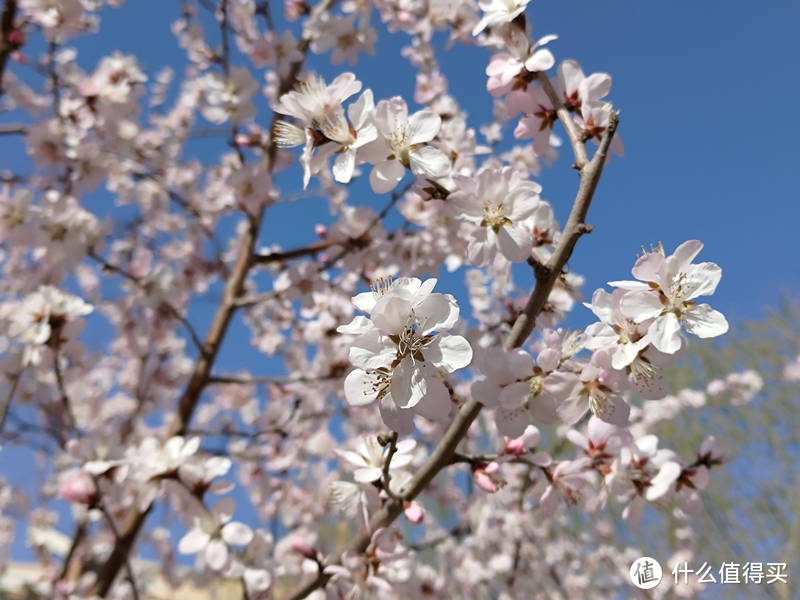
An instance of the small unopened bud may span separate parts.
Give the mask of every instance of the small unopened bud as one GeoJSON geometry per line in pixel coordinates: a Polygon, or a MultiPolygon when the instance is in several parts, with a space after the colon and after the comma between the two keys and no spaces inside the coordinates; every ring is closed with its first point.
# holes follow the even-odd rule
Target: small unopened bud
{"type": "Polygon", "coordinates": [[[424,511],[420,504],[414,501],[405,502],[404,507],[404,513],[406,517],[410,522],[414,524],[418,524],[422,523],[424,516],[424,511]]]}
{"type": "Polygon", "coordinates": [[[316,560],[317,556],[316,550],[307,542],[303,539],[298,537],[292,538],[291,545],[292,549],[294,552],[312,560],[316,560]]]}
{"type": "Polygon", "coordinates": [[[503,480],[492,477],[492,474],[499,470],[499,465],[493,462],[486,465],[477,465],[473,466],[472,473],[474,481],[479,488],[489,493],[495,493],[507,483],[503,480]]]}
{"type": "Polygon", "coordinates": [[[324,224],[318,223],[314,225],[314,228],[315,234],[321,238],[325,238],[326,237],[328,232],[327,228],[324,224]]]}
{"type": "Polygon", "coordinates": [[[79,468],[73,468],[61,474],[58,484],[58,496],[68,502],[91,505],[97,500],[97,489],[91,476],[86,472],[79,468]]]}
{"type": "Polygon", "coordinates": [[[506,454],[518,455],[524,453],[526,448],[525,440],[521,437],[519,438],[512,438],[508,440],[504,449],[503,453],[506,454]]]}
{"type": "Polygon", "coordinates": [[[7,33],[6,39],[10,46],[14,49],[18,48],[25,44],[26,40],[26,36],[24,31],[20,29],[13,29],[7,33]]]}

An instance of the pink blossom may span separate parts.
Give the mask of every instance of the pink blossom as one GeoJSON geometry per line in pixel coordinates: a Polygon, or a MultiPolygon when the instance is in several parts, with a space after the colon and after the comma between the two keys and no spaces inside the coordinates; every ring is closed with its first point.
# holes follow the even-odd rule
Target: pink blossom
{"type": "Polygon", "coordinates": [[[72,503],[85,504],[92,504],[97,498],[97,488],[90,474],[79,468],[73,468],[61,474],[59,478],[58,492],[58,496],[72,503]]]}

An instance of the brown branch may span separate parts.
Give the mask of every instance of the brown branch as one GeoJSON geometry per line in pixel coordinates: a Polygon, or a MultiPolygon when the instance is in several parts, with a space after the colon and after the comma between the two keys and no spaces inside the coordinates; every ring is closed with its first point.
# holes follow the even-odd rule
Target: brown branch
{"type": "MultiPolygon", "coordinates": [[[[71,568],[76,551],[85,538],[88,528],[87,521],[79,521],[72,539],[71,544],[63,563],[62,569],[58,578],[60,580],[68,579],[69,581],[73,581],[73,574],[74,567],[71,568]]],[[[74,573],[75,580],[77,578],[77,573],[74,573]]]]}
{"type": "Polygon", "coordinates": [[[337,372],[331,374],[308,377],[280,376],[260,376],[248,377],[226,376],[213,376],[208,379],[208,384],[215,384],[224,385],[228,384],[237,385],[255,385],[267,383],[283,384],[300,383],[313,383],[332,380],[341,378],[341,374],[337,372]]]}
{"type": "MultiPolygon", "coordinates": [[[[557,279],[570,256],[579,237],[586,232],[585,218],[600,177],[610,144],[618,124],[617,113],[612,113],[609,125],[591,162],[580,167],[581,182],[568,220],[557,247],[548,262],[536,277],[536,284],[522,313],[515,322],[504,344],[504,348],[516,348],[522,345],[533,330],[536,318],[541,311],[557,279]]],[[[414,499],[452,459],[457,447],[482,409],[482,404],[471,399],[461,409],[430,456],[403,491],[403,499],[407,501],[414,499]]],[[[388,527],[403,511],[403,501],[390,500],[372,516],[367,529],[363,530],[344,548],[326,558],[325,565],[338,564],[343,553],[349,551],[360,555],[368,547],[371,537],[369,532],[388,527]]],[[[320,573],[303,583],[289,596],[289,600],[300,600],[315,590],[325,586],[331,578],[330,574],[320,573]]],[[[576,163],[580,163],[580,155],[576,150],[576,163]]],[[[564,118],[571,119],[567,113],[564,118]]]]}
{"type": "MultiPolygon", "coordinates": [[[[514,587],[521,559],[522,543],[522,531],[514,543],[514,553],[512,569],[507,581],[507,585],[509,592],[513,594],[514,587]]],[[[534,467],[531,464],[525,471],[520,487],[517,498],[517,508],[521,514],[524,508],[524,497],[530,483],[530,477],[534,467]]]]}
{"type": "Polygon", "coordinates": [[[20,372],[10,376],[10,382],[9,387],[2,404],[0,407],[0,432],[2,431],[11,403],[22,373],[20,372]]]}
{"type": "Polygon", "coordinates": [[[382,483],[384,490],[391,500],[402,501],[402,498],[398,497],[390,488],[391,476],[390,469],[391,462],[397,450],[397,445],[398,434],[394,430],[385,441],[384,446],[388,445],[389,447],[387,455],[382,468],[382,483]]]}
{"type": "MultiPolygon", "coordinates": [[[[140,596],[138,590],[134,573],[130,560],[126,557],[125,564],[128,580],[131,586],[131,592],[132,600],[139,600],[140,596]]],[[[101,501],[96,506],[100,511],[104,517],[115,539],[115,541],[119,539],[119,531],[115,524],[111,515],[101,501]]]]}
{"type": "MultiPolygon", "coordinates": [[[[259,227],[263,214],[263,208],[256,217],[252,219],[240,245],[239,253],[234,267],[226,283],[224,293],[207,334],[191,377],[178,403],[176,414],[168,430],[168,436],[182,435],[187,428],[202,393],[209,381],[211,370],[230,322],[237,307],[235,300],[242,293],[249,268],[251,256],[257,240],[259,227]]],[[[120,534],[109,557],[98,573],[98,577],[92,593],[102,597],[106,596],[119,570],[125,563],[129,551],[149,512],[149,508],[145,513],[134,509],[120,528],[120,534]]]]}
{"type": "MultiPolygon", "coordinates": [[[[69,430],[73,432],[77,431],[77,422],[72,411],[71,404],[68,394],[67,394],[63,377],[59,362],[59,354],[56,350],[53,357],[54,371],[61,404],[65,412],[69,430]]],[[[66,439],[62,439],[62,445],[66,445],[66,439]]]]}
{"type": "Polygon", "coordinates": [[[575,157],[575,168],[581,171],[589,161],[584,139],[569,111],[562,100],[555,91],[547,75],[543,72],[538,72],[537,77],[540,84],[556,110],[556,114],[561,121],[566,130],[572,146],[575,157]]]}
{"type": "Polygon", "coordinates": [[[17,4],[17,0],[5,0],[0,18],[0,96],[4,92],[2,82],[9,55],[17,46],[13,40],[9,39],[9,35],[14,29],[14,22],[16,14],[17,4]]]}
{"type": "Polygon", "coordinates": [[[272,252],[268,254],[254,254],[253,259],[253,263],[262,263],[281,262],[310,255],[313,256],[322,251],[332,246],[352,243],[352,239],[333,239],[322,241],[303,247],[285,251],[272,252]]]}
{"type": "Polygon", "coordinates": [[[600,144],[591,161],[580,169],[581,182],[566,225],[556,248],[546,265],[536,271],[536,285],[522,313],[514,323],[511,333],[505,344],[506,349],[516,347],[522,343],[534,328],[536,317],[542,310],[556,281],[570,257],[579,238],[590,230],[584,221],[604,166],[610,144],[618,124],[618,115],[614,112],[611,116],[609,125],[600,144]]]}
{"type": "Polygon", "coordinates": [[[0,135],[23,135],[28,133],[28,127],[22,124],[4,124],[0,125],[0,135]]]}

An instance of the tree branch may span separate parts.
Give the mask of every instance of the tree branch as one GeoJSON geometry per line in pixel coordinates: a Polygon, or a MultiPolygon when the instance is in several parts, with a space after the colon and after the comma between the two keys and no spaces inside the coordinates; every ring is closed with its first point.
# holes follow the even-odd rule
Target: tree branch
{"type": "Polygon", "coordinates": [[[391,462],[397,450],[397,442],[398,434],[394,430],[385,441],[384,446],[388,445],[389,447],[387,455],[382,468],[382,480],[381,480],[385,493],[393,500],[398,501],[402,501],[402,498],[398,497],[390,488],[391,476],[390,470],[391,466],[391,462]]]}
{"type": "Polygon", "coordinates": [[[15,391],[22,373],[20,372],[10,376],[10,382],[9,387],[2,404],[0,407],[0,432],[2,431],[15,391]]]}
{"type": "Polygon", "coordinates": [[[17,4],[17,0],[5,0],[4,6],[0,15],[0,96],[4,92],[2,82],[8,58],[10,54],[16,47],[15,43],[9,39],[9,35],[14,29],[14,22],[16,14],[17,4]]]}
{"type": "Polygon", "coordinates": [[[614,112],[611,116],[608,128],[591,162],[580,169],[581,182],[566,225],[563,231],[558,245],[546,265],[536,271],[536,285],[522,313],[514,323],[511,333],[504,346],[509,349],[519,346],[528,336],[534,327],[536,317],[541,311],[556,281],[570,257],[579,238],[590,230],[584,221],[601,175],[611,141],[618,124],[618,115],[614,112]]]}
{"type": "Polygon", "coordinates": [[[13,123],[9,124],[4,124],[0,125],[0,135],[23,135],[28,133],[28,127],[22,124],[16,124],[13,123]]]}
{"type": "Polygon", "coordinates": [[[538,72],[537,77],[540,84],[545,93],[548,97],[556,110],[556,114],[561,121],[567,133],[571,143],[575,157],[575,167],[580,171],[589,161],[584,139],[569,111],[562,100],[555,91],[546,73],[542,72],[538,72]]]}

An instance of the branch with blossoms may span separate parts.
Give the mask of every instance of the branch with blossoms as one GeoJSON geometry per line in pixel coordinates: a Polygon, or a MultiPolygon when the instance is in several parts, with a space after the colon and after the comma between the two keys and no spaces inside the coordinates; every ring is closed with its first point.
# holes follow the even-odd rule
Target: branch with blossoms
{"type": "MultiPolygon", "coordinates": [[[[469,364],[473,355],[466,341],[458,336],[435,336],[429,332],[448,330],[458,317],[458,309],[453,298],[430,293],[434,279],[422,284],[417,280],[406,280],[374,291],[377,301],[370,292],[354,297],[355,307],[371,314],[371,323],[362,317],[356,317],[350,325],[338,328],[341,333],[359,335],[349,356],[358,368],[348,376],[345,386],[348,402],[356,406],[379,401],[384,422],[396,432],[409,434],[413,429],[412,415],[416,413],[428,418],[447,419],[449,396],[433,371],[424,372],[427,365],[450,372],[469,364]],[[392,362],[378,367],[382,355],[392,362]]],[[[555,280],[571,254],[578,237],[585,232],[583,225],[617,122],[612,118],[612,123],[585,176],[560,243],[504,344],[505,348],[517,348],[523,344],[553,287],[555,280]]],[[[370,521],[365,533],[348,545],[346,551],[362,553],[371,541],[371,533],[386,527],[400,515],[404,501],[411,501],[422,491],[441,469],[450,464],[453,453],[482,408],[481,402],[473,400],[462,407],[425,465],[402,491],[403,497],[383,507],[370,521]]],[[[292,594],[291,598],[302,598],[315,589],[325,585],[334,572],[323,572],[292,594]]],[[[340,557],[326,558],[326,565],[336,564],[340,557]]]]}
{"type": "MultiPolygon", "coordinates": [[[[444,9],[433,3],[286,2],[281,20],[267,2],[184,2],[172,29],[188,63],[175,90],[173,69],[146,73],[134,57],[115,53],[85,72],[71,41],[92,32],[103,2],[11,3],[11,23],[44,42],[41,57],[2,21],[3,45],[16,38],[15,63],[37,65],[24,77],[4,73],[6,99],[29,117],[0,128],[24,146],[35,168],[30,176],[4,176],[0,217],[4,282],[0,304],[0,394],[4,442],[39,447],[53,475],[43,496],[69,502],[75,516],[71,542],[45,507],[30,520],[31,544],[52,576],[41,596],[148,597],[152,578],[135,558],[138,543],[153,545],[168,580],[234,581],[248,598],[309,596],[312,592],[365,597],[453,597],[468,589],[490,597],[572,591],[577,578],[554,565],[547,542],[573,536],[565,524],[577,506],[591,514],[614,502],[631,525],[647,506],[680,506],[682,519],[698,513],[710,471],[728,457],[709,437],[692,461],[659,444],[654,428],[674,410],[663,372],[685,352],[688,335],[713,338],[728,330],[724,316],[697,300],[714,292],[722,272],[714,263],[694,263],[703,244],[690,239],[669,254],[661,245],[637,258],[632,281],[614,281],[586,304],[597,319],[580,332],[559,328],[580,297],[581,277],[567,266],[581,237],[591,232],[587,214],[611,154],[622,155],[618,112],[608,100],[612,78],[604,73],[585,74],[575,60],[557,62],[547,46],[556,36],[533,39],[524,1],[462,0],[444,9]],[[409,35],[402,53],[417,71],[414,108],[406,97],[377,98],[351,71],[338,69],[333,77],[304,69],[308,56],[329,54],[335,66],[375,51],[374,12],[388,29],[409,35]],[[431,40],[437,30],[448,30],[451,44],[474,44],[491,50],[485,74],[496,112],[479,137],[448,85],[431,40]],[[566,132],[580,180],[563,227],[534,177],[557,156],[556,121],[566,132]],[[292,228],[314,240],[283,247],[260,230],[273,215],[292,212],[292,228]],[[466,274],[465,297],[434,291],[441,266],[466,274]],[[194,158],[192,140],[209,130],[223,147],[219,156],[194,158]],[[326,200],[331,223],[308,223],[306,205],[326,200]],[[153,515],[183,521],[186,531],[175,544],[153,515]],[[380,209],[353,199],[359,182],[375,196],[391,194],[380,209]],[[451,568],[436,577],[422,558],[425,550],[451,568]],[[172,568],[175,552],[194,557],[190,575],[172,568]],[[93,199],[103,186],[114,206],[109,216],[93,199]],[[505,123],[519,117],[512,134],[522,145],[502,144],[505,123]],[[245,368],[247,341],[261,368],[245,368]],[[262,116],[257,96],[263,92],[271,110],[262,116]],[[253,524],[240,516],[249,502],[253,524]],[[60,566],[50,557],[66,547],[60,566]],[[262,68],[264,88],[251,74],[262,68]]],[[[621,550],[591,564],[576,544],[566,544],[564,563],[589,562],[593,577],[628,560],[621,550]]],[[[16,501],[12,494],[0,494],[0,526],[16,501]]],[[[721,386],[739,394],[748,381],[731,380],[721,386]]]]}

